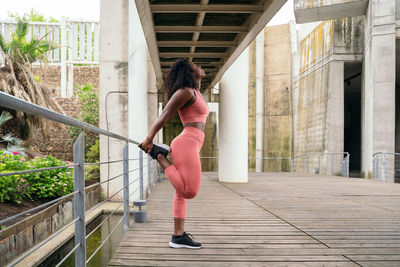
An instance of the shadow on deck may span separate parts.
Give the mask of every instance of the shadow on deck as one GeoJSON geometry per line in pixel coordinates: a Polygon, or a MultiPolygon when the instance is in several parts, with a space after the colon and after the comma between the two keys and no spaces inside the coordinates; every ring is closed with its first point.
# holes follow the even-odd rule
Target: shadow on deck
{"type": "Polygon", "coordinates": [[[201,189],[197,197],[188,201],[186,230],[194,235],[196,239],[204,245],[201,250],[170,249],[168,245],[173,228],[172,213],[173,188],[166,179],[155,187],[148,200],[148,222],[141,224],[134,224],[123,239],[108,266],[111,266],[279,266],[400,266],[400,185],[362,179],[321,176],[310,176],[295,174],[276,174],[266,173],[249,175],[249,184],[219,184],[216,173],[203,173],[201,189]]]}

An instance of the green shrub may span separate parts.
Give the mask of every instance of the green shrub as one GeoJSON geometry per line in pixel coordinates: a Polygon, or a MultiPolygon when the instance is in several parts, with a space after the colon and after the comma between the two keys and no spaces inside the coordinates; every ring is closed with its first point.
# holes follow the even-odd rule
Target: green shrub
{"type": "MultiPolygon", "coordinates": [[[[67,194],[73,191],[73,167],[58,169],[25,174],[0,177],[0,202],[11,201],[19,203],[23,198],[38,199],[43,199],[56,198],[67,194]]],[[[42,158],[38,157],[28,161],[16,151],[12,155],[8,154],[3,151],[0,151],[0,173],[13,172],[26,170],[60,166],[69,164],[69,161],[65,162],[52,156],[46,156],[42,158]]]]}
{"type": "MultiPolygon", "coordinates": [[[[80,85],[78,84],[76,88],[79,101],[81,105],[80,112],[78,117],[78,121],[79,120],[98,127],[99,123],[99,101],[98,94],[96,90],[92,84],[80,85]]],[[[89,132],[85,132],[85,161],[93,163],[99,160],[99,150],[95,147],[97,143],[99,138],[97,134],[89,132]]],[[[81,128],[71,127],[69,129],[70,136],[72,139],[72,143],[74,143],[81,132],[81,128]]]]}

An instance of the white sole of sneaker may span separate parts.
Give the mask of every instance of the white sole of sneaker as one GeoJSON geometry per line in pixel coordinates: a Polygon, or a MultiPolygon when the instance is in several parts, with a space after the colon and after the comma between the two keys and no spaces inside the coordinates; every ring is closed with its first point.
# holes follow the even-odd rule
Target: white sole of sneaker
{"type": "Polygon", "coordinates": [[[170,147],[167,145],[166,144],[154,143],[154,145],[156,145],[167,150],[169,153],[170,151],[170,147]]]}
{"type": "Polygon", "coordinates": [[[172,248],[181,248],[196,249],[200,249],[201,247],[202,246],[198,247],[195,247],[187,245],[172,243],[174,242],[169,242],[169,246],[172,248]]]}

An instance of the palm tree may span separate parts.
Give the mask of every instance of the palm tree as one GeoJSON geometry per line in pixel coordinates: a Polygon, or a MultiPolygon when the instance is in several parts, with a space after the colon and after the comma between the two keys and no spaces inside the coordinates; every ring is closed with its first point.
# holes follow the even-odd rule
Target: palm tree
{"type": "MultiPolygon", "coordinates": [[[[12,33],[10,41],[6,41],[4,37],[0,33],[0,49],[5,61],[5,66],[0,69],[0,90],[6,93],[27,101],[58,112],[64,114],[65,113],[59,104],[51,97],[49,88],[44,85],[37,82],[32,72],[32,63],[38,60],[46,60],[46,52],[54,49],[59,46],[44,39],[46,35],[38,39],[33,38],[28,42],[26,39],[28,23],[22,20],[18,20],[16,30],[12,33]]],[[[20,129],[21,137],[25,139],[29,137],[32,128],[41,126],[43,134],[46,138],[50,124],[44,119],[18,111],[8,110],[10,113],[15,114],[20,129]]]]}

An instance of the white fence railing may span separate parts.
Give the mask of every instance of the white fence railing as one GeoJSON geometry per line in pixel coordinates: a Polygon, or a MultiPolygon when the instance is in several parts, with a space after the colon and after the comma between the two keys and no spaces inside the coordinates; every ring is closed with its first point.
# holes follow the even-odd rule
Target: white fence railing
{"type": "Polygon", "coordinates": [[[372,178],[378,180],[390,182],[400,183],[400,153],[392,153],[378,152],[373,155],[372,159],[372,163],[373,169],[372,178]]]}
{"type": "MultiPolygon", "coordinates": [[[[49,65],[61,65],[61,96],[72,96],[73,92],[73,64],[79,64],[96,65],[99,61],[99,22],[95,21],[78,21],[72,20],[68,21],[63,17],[61,23],[35,22],[30,22],[28,27],[27,42],[33,37],[40,38],[46,34],[46,39],[59,45],[60,48],[50,51],[47,55],[49,65]]],[[[7,21],[0,21],[0,32],[6,40],[9,40],[11,35],[15,30],[17,22],[7,21]]],[[[0,63],[3,61],[0,54],[0,63]]]]}

